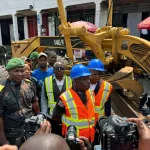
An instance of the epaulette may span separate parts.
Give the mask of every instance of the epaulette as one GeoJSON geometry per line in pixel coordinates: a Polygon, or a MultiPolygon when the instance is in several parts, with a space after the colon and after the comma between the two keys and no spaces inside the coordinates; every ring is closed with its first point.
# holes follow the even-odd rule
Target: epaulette
{"type": "Polygon", "coordinates": [[[26,79],[24,80],[31,83],[32,81],[28,79],[26,79]]]}
{"type": "Polygon", "coordinates": [[[0,85],[0,93],[2,91],[5,86],[4,85],[0,85]]]}

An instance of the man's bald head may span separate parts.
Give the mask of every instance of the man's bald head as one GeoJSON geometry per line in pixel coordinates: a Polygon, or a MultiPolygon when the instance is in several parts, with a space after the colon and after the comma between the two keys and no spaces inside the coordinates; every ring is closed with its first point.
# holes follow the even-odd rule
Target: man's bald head
{"type": "Polygon", "coordinates": [[[66,67],[66,64],[65,63],[61,61],[56,61],[58,62],[55,62],[53,67],[61,66],[62,67],[66,67]]]}
{"type": "Polygon", "coordinates": [[[19,150],[70,150],[69,147],[66,142],[63,138],[55,134],[44,134],[40,135],[36,135],[30,138],[23,144],[19,150]]]}

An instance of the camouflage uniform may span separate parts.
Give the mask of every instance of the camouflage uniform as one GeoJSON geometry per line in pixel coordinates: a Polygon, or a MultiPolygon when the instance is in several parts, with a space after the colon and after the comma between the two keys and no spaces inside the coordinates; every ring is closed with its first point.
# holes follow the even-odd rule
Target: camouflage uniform
{"type": "MultiPolygon", "coordinates": [[[[38,59],[39,55],[38,52],[34,51],[36,52],[33,52],[31,53],[29,58],[33,61],[33,60],[38,59]]],[[[36,70],[38,68],[38,64],[34,64],[32,61],[32,70],[36,70]]]]}
{"type": "Polygon", "coordinates": [[[19,146],[24,142],[24,127],[25,119],[30,117],[33,116],[32,107],[32,103],[34,100],[38,100],[37,96],[36,96],[35,92],[32,87],[31,82],[30,80],[23,80],[21,84],[22,85],[16,85],[8,79],[7,79],[3,88],[0,93],[0,117],[2,117],[4,122],[4,129],[7,140],[12,144],[19,146]]]}

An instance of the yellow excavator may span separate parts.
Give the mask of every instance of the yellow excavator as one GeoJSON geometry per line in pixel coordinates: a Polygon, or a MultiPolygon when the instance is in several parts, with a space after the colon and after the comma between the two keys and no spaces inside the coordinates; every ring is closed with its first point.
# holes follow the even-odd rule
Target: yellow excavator
{"type": "MultiPolygon", "coordinates": [[[[92,50],[96,57],[104,63],[106,67],[113,69],[113,68],[122,66],[122,64],[128,64],[126,63],[132,61],[137,64],[134,68],[127,66],[123,68],[119,71],[112,75],[107,76],[103,77],[113,85],[112,100],[112,107],[116,114],[121,116],[132,117],[143,117],[139,112],[138,108],[140,95],[144,92],[143,88],[137,81],[133,80],[133,71],[136,71],[136,73],[140,73],[144,72],[150,75],[150,42],[141,38],[130,35],[130,30],[125,28],[119,27],[112,27],[112,15],[109,15],[108,20],[109,20],[107,26],[102,27],[97,29],[96,33],[93,34],[87,31],[85,27],[83,26],[76,28],[71,26],[70,22],[67,22],[64,9],[62,0],[57,0],[58,7],[59,13],[59,18],[61,22],[59,26],[59,31],[64,36],[53,37],[49,37],[43,36],[30,38],[22,41],[12,42],[12,53],[13,57],[28,56],[35,50],[39,52],[44,51],[47,47],[52,48],[67,49],[67,55],[72,62],[70,65],[72,65],[76,62],[73,62],[73,49],[77,49],[92,50]]],[[[112,12],[113,4],[111,0],[109,2],[109,11],[112,12]]]]}

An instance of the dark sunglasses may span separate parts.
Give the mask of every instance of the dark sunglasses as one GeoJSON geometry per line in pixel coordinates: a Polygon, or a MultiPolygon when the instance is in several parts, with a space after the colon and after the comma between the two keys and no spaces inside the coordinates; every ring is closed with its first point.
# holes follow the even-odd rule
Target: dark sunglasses
{"type": "Polygon", "coordinates": [[[65,68],[63,67],[54,67],[54,70],[58,71],[63,70],[65,70],[65,68]]]}

